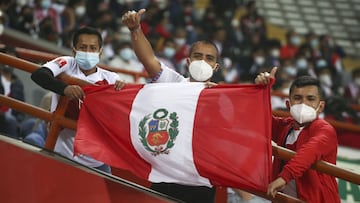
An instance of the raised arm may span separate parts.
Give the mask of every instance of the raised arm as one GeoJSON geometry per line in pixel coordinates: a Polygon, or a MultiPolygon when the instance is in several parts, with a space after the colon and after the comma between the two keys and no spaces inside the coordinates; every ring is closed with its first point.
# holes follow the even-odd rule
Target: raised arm
{"type": "Polygon", "coordinates": [[[142,9],[137,12],[133,11],[129,11],[125,13],[122,17],[122,23],[127,26],[131,33],[131,37],[133,48],[140,62],[142,63],[150,77],[153,78],[156,76],[161,69],[161,67],[160,63],[156,57],[150,43],[147,39],[142,31],[140,23],[142,14],[145,13],[145,9],[142,9]]]}

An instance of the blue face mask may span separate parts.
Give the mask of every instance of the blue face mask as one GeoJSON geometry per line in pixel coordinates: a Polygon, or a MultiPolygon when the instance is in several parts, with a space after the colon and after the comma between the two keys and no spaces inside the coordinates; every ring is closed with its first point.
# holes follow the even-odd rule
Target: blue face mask
{"type": "Polygon", "coordinates": [[[165,57],[170,58],[171,58],[175,55],[175,51],[176,52],[174,48],[169,47],[165,47],[164,49],[164,53],[165,57]]]}
{"type": "Polygon", "coordinates": [[[99,53],[97,52],[90,52],[76,51],[75,59],[78,64],[79,65],[81,69],[85,70],[89,70],[95,67],[99,62],[99,53]]]}
{"type": "Polygon", "coordinates": [[[121,58],[127,61],[133,58],[134,53],[132,49],[128,48],[125,48],[121,50],[119,54],[121,58]]]}
{"type": "Polygon", "coordinates": [[[50,1],[52,0],[42,0],[41,3],[41,7],[44,9],[48,9],[50,7],[52,2],[50,1]]]}

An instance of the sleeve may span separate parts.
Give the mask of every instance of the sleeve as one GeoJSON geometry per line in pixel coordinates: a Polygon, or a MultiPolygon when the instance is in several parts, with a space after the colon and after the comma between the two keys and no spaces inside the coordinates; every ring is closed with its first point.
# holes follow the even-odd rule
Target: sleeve
{"type": "Polygon", "coordinates": [[[158,74],[160,75],[156,75],[153,79],[152,77],[152,82],[158,83],[167,82],[185,82],[186,80],[182,75],[173,70],[169,68],[165,65],[162,62],[161,64],[161,69],[162,69],[158,74]]]}
{"type": "Polygon", "coordinates": [[[55,78],[54,75],[52,71],[46,67],[42,67],[38,69],[31,74],[31,79],[36,83],[43,88],[54,92],[61,95],[64,95],[64,90],[67,86],[67,84],[62,81],[55,78]]]}
{"type": "Polygon", "coordinates": [[[295,156],[285,165],[282,171],[279,176],[283,178],[287,182],[292,179],[297,177],[301,177],[315,162],[321,160],[332,161],[326,158],[333,156],[336,162],[337,138],[335,129],[329,124],[322,120],[318,119],[311,124],[307,130],[306,135],[310,137],[304,144],[300,146],[296,152],[295,156]]]}

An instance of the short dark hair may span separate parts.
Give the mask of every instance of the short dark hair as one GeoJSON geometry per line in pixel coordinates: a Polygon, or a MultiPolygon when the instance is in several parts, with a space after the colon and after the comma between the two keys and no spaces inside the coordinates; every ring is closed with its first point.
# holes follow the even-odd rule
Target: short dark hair
{"type": "Polygon", "coordinates": [[[96,35],[98,39],[100,49],[102,47],[103,41],[102,37],[98,30],[92,27],[85,26],[87,27],[83,27],[76,31],[73,36],[73,47],[75,47],[78,42],[79,38],[79,36],[83,34],[96,35]]]}
{"type": "Polygon", "coordinates": [[[320,100],[324,100],[324,94],[320,84],[320,82],[318,79],[308,75],[302,75],[304,76],[297,77],[293,82],[290,87],[290,91],[289,94],[290,96],[291,94],[295,88],[299,88],[309,86],[316,86],[318,90],[320,98],[320,100]]]}
{"type": "Polygon", "coordinates": [[[190,57],[193,51],[194,47],[200,44],[204,44],[211,45],[216,49],[216,60],[219,60],[219,51],[216,45],[212,41],[208,40],[201,40],[194,42],[191,46],[189,52],[190,57]]]}

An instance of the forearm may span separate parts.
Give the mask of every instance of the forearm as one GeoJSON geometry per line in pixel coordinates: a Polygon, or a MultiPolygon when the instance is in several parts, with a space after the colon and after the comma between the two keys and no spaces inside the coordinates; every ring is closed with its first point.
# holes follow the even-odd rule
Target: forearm
{"type": "Polygon", "coordinates": [[[43,88],[54,92],[61,95],[64,95],[64,90],[67,86],[67,84],[60,80],[57,80],[49,69],[45,67],[41,67],[31,74],[31,79],[37,84],[43,88]]]}
{"type": "Polygon", "coordinates": [[[139,28],[135,29],[136,30],[131,31],[131,38],[133,46],[134,52],[135,50],[136,55],[139,60],[143,65],[149,75],[150,78],[154,78],[161,69],[161,66],[159,61],[158,60],[155,55],[152,47],[150,43],[147,39],[142,30],[141,29],[140,25],[139,24],[139,28]]]}

